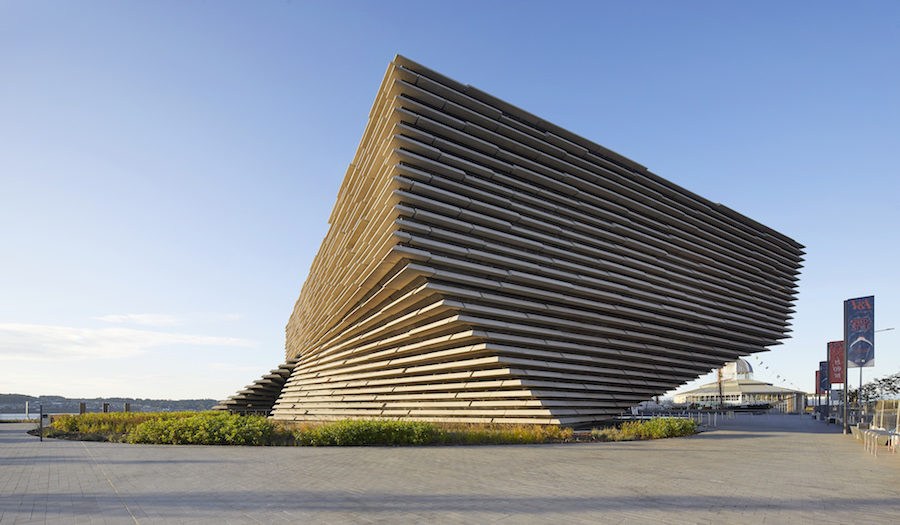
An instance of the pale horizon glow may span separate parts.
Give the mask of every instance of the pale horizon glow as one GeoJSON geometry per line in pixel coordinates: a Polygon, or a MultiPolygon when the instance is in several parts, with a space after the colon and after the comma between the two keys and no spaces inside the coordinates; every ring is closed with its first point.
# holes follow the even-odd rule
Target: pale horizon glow
{"type": "Polygon", "coordinates": [[[0,352],[0,360],[29,360],[59,362],[86,359],[126,359],[146,352],[155,347],[167,345],[186,345],[254,347],[253,341],[236,338],[190,334],[183,334],[124,328],[111,328],[93,329],[58,326],[21,324],[0,324],[0,347],[8,351],[0,352]]]}
{"type": "MultiPolygon", "coordinates": [[[[0,9],[0,202],[0,392],[78,397],[225,398],[284,361],[284,328],[325,232],[339,186],[359,144],[376,91],[390,60],[398,53],[531,112],[649,167],[654,173],[789,236],[807,247],[791,337],[769,351],[749,358],[759,380],[809,391],[827,342],[842,338],[842,300],[874,294],[876,328],[899,327],[900,181],[896,158],[900,143],[900,4],[893,2],[795,4],[649,1],[637,3],[547,2],[488,3],[462,0],[421,4],[412,11],[405,2],[213,2],[77,3],[5,2],[0,9]]],[[[875,368],[864,369],[864,381],[900,371],[900,339],[896,330],[876,334],[875,368]]],[[[708,375],[681,388],[687,389],[712,380],[708,375]]]]}

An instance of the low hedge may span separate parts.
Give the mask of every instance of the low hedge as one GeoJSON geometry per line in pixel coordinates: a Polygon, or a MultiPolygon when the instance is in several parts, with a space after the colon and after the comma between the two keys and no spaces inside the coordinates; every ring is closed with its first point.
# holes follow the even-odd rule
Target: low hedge
{"type": "MultiPolygon", "coordinates": [[[[322,424],[284,424],[259,416],[231,414],[226,412],[210,412],[88,414],[77,416],[63,416],[54,420],[49,436],[74,439],[118,441],[152,444],[333,446],[378,445],[398,446],[443,444],[448,445],[526,444],[569,442],[576,439],[572,429],[549,425],[473,424],[448,424],[406,420],[344,420],[322,424]]],[[[587,439],[597,441],[616,441],[673,437],[696,434],[697,425],[691,419],[661,418],[652,420],[627,422],[616,428],[593,430],[587,439]]]]}
{"type": "Polygon", "coordinates": [[[295,443],[302,446],[337,446],[360,445],[425,445],[439,442],[440,433],[434,425],[429,422],[397,420],[342,420],[303,430],[297,430],[294,434],[295,443]]]}
{"type": "Polygon", "coordinates": [[[226,445],[264,445],[285,444],[291,436],[263,416],[241,415],[224,412],[203,412],[182,418],[152,419],[141,423],[129,432],[126,439],[128,443],[169,444],[226,445]]]}

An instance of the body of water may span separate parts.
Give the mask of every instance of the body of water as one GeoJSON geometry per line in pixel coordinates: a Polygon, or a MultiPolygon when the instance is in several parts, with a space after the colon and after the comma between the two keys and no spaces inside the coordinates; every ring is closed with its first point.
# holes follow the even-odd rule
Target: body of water
{"type": "Polygon", "coordinates": [[[39,417],[39,413],[31,413],[27,415],[23,412],[18,413],[0,413],[0,421],[18,420],[27,419],[31,419],[36,421],[39,417]]]}

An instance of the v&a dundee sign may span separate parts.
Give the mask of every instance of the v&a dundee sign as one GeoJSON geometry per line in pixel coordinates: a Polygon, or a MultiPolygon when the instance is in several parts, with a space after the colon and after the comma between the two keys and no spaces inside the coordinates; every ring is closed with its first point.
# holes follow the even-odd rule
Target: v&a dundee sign
{"type": "Polygon", "coordinates": [[[848,367],[874,367],[874,296],[845,300],[844,305],[845,333],[845,344],[847,345],[848,367]]]}

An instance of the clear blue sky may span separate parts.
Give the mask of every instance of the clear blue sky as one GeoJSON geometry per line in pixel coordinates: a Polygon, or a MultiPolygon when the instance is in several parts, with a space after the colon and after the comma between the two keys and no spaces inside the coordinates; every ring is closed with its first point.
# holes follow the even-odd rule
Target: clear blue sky
{"type": "Polygon", "coordinates": [[[661,176],[783,232],[808,246],[792,339],[762,355],[759,378],[810,390],[827,341],[841,338],[842,300],[876,294],[876,328],[899,327],[876,337],[876,368],[865,370],[865,379],[900,371],[900,232],[900,2],[421,2],[0,2],[0,392],[78,396],[225,397],[282,361],[284,327],[324,233],[337,190],[362,133],[374,95],[391,58],[398,53],[482,89],[642,163],[661,176]]]}

